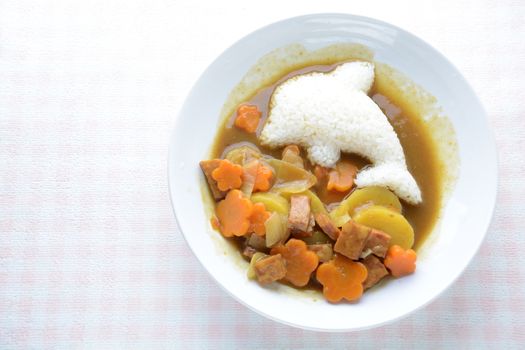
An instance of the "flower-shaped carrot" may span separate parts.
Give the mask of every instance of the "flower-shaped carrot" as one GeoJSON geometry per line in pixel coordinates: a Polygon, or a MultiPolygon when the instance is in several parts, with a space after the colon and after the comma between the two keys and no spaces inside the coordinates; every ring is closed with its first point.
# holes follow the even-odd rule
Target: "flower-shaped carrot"
{"type": "Polygon", "coordinates": [[[263,203],[255,203],[252,208],[252,212],[250,216],[250,226],[249,231],[254,233],[259,236],[264,236],[266,232],[265,225],[266,220],[270,217],[271,213],[267,211],[263,203]]]}
{"type": "Polygon", "coordinates": [[[212,173],[212,178],[217,181],[218,188],[222,191],[227,191],[231,189],[237,189],[241,187],[242,183],[242,177],[243,171],[242,167],[238,165],[233,163],[226,159],[221,160],[219,165],[212,173]]]}
{"type": "Polygon", "coordinates": [[[281,254],[286,261],[286,265],[287,269],[285,279],[297,286],[301,287],[306,285],[310,278],[311,273],[317,268],[319,260],[316,253],[307,249],[307,247],[304,241],[296,239],[291,239],[284,245],[279,245],[271,249],[271,255],[281,254]]]}
{"type": "Polygon", "coordinates": [[[213,229],[218,230],[220,230],[220,224],[218,219],[215,215],[210,219],[210,223],[213,229]]]}
{"type": "Polygon", "coordinates": [[[267,191],[270,189],[271,185],[271,180],[273,176],[273,174],[272,170],[268,167],[260,163],[258,168],[253,191],[267,191]]]}
{"type": "Polygon", "coordinates": [[[335,166],[337,167],[329,172],[329,179],[327,185],[327,190],[335,190],[340,192],[344,192],[350,190],[354,183],[354,179],[358,170],[356,166],[346,161],[341,161],[335,166]]]}
{"type": "Polygon", "coordinates": [[[401,247],[397,245],[394,245],[390,247],[384,260],[384,264],[391,272],[392,276],[397,277],[401,277],[410,274],[414,272],[416,268],[416,263],[417,256],[414,250],[410,249],[405,250],[401,247]]]}
{"type": "Polygon", "coordinates": [[[253,204],[250,200],[244,197],[241,191],[237,190],[232,190],[227,195],[225,199],[219,202],[216,209],[216,213],[219,223],[221,232],[225,237],[242,236],[247,233],[250,226],[250,217],[252,213],[253,204]]]}
{"type": "Polygon", "coordinates": [[[362,283],[367,279],[367,270],[365,266],[359,262],[355,262],[341,255],[337,255],[335,259],[321,265],[317,268],[316,278],[323,286],[323,294],[327,300],[334,303],[339,301],[344,298],[349,301],[353,301],[359,299],[363,292],[363,287],[362,283]]]}
{"type": "Polygon", "coordinates": [[[237,110],[237,115],[234,123],[236,127],[244,130],[249,133],[254,133],[257,129],[261,117],[261,113],[255,105],[240,105],[237,110]]]}

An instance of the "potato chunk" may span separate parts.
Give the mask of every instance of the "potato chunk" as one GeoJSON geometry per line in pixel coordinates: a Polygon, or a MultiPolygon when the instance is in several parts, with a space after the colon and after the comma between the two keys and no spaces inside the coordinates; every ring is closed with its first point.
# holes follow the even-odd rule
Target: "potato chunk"
{"type": "Polygon", "coordinates": [[[358,223],[384,232],[391,236],[390,245],[398,245],[405,249],[408,249],[412,247],[414,242],[414,233],[413,229],[406,219],[400,214],[384,207],[380,206],[371,206],[360,211],[352,218],[358,223]]]}

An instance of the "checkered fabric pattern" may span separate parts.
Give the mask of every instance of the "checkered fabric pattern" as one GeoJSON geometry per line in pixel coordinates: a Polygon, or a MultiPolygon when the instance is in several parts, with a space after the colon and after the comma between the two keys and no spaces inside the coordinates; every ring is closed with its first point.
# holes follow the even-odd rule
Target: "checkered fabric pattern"
{"type": "Polygon", "coordinates": [[[363,348],[470,349],[517,349],[525,347],[525,209],[525,153],[525,106],[523,95],[525,88],[525,3],[521,1],[371,1],[355,2],[327,1],[296,4],[277,1],[257,2],[149,1],[1,1],[0,6],[0,349],[142,348],[199,349],[363,348]],[[313,12],[347,12],[375,17],[408,29],[440,49],[460,68],[484,102],[493,125],[499,149],[500,183],[495,215],[483,247],[462,276],[449,290],[425,308],[396,323],[371,330],[347,334],[318,333],[296,329],[265,319],[237,303],[215,284],[190,253],[174,223],[167,188],[167,149],[170,132],[178,109],[193,81],[213,57],[242,35],[278,19],[313,12]]]}

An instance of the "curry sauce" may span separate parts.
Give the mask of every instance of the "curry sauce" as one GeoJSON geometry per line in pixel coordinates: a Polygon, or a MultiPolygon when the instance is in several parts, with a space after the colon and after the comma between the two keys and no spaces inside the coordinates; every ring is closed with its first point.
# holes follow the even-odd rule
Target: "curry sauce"
{"type": "MultiPolygon", "coordinates": [[[[410,99],[396,86],[390,83],[389,79],[376,69],[376,76],[369,95],[382,110],[393,127],[402,145],[406,159],[408,169],[418,184],[422,194],[423,202],[417,205],[411,205],[403,201],[403,215],[413,227],[415,238],[414,249],[419,248],[432,230],[439,216],[443,192],[442,179],[443,173],[438,156],[438,149],[428,127],[423,120],[417,105],[411,103],[410,99]]],[[[271,97],[274,90],[280,83],[293,76],[310,72],[329,72],[342,62],[335,63],[328,61],[302,67],[296,67],[269,86],[263,87],[245,102],[251,105],[256,105],[262,113],[262,120],[256,134],[250,134],[233,126],[234,112],[219,128],[211,152],[211,157],[219,159],[227,146],[241,142],[248,142],[254,144],[265,154],[280,158],[282,149],[270,149],[260,144],[257,138],[267,116],[271,97]]],[[[317,184],[316,193],[325,205],[339,202],[349,194],[332,191],[327,191],[323,184],[317,184]]],[[[368,165],[369,161],[357,155],[342,153],[341,159],[345,159],[356,165],[360,169],[368,165]]],[[[312,170],[312,165],[306,160],[305,169],[312,170]]]]}

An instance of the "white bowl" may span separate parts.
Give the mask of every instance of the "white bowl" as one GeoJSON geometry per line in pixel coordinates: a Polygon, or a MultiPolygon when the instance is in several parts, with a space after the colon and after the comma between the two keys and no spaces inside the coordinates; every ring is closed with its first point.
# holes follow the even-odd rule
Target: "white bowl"
{"type": "Polygon", "coordinates": [[[274,320],[306,329],[330,331],[347,331],[374,327],[403,317],[433,300],[456,280],[474,256],[483,240],[490,222],[496,198],[497,172],[495,143],[482,105],[459,71],[442,55],[420,39],[392,25],[372,19],[343,14],[321,14],[293,18],[272,24],[246,36],[222,53],[206,70],[195,84],[181,109],[172,137],[169,155],[169,178],[171,198],[178,225],[190,248],[211,276],[233,297],[253,310],[274,320]],[[247,280],[245,272],[247,264],[233,248],[216,232],[211,229],[202,198],[201,189],[202,179],[197,162],[206,158],[215,135],[220,111],[229,93],[247,71],[260,57],[276,48],[295,43],[317,48],[340,42],[362,43],[374,51],[376,60],[386,63],[403,72],[437,98],[445,113],[451,120],[456,131],[461,162],[459,179],[442,214],[441,223],[433,234],[432,243],[426,254],[418,260],[417,272],[411,276],[390,281],[379,288],[372,289],[357,303],[330,304],[308,292],[296,291],[281,285],[270,288],[263,288],[253,281],[247,280]]]}

